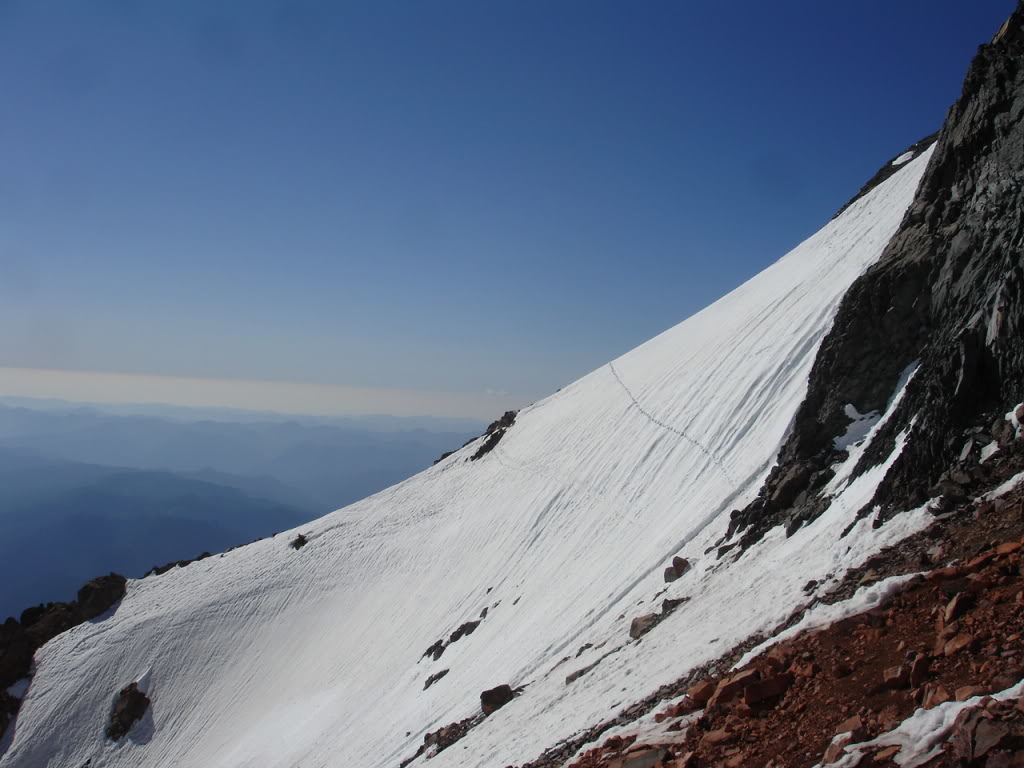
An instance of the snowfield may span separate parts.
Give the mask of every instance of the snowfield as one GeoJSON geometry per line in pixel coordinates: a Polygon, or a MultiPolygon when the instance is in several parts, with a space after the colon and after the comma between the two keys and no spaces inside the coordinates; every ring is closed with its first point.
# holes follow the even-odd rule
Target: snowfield
{"type": "Polygon", "coordinates": [[[866,519],[842,540],[839,534],[867,501],[889,462],[833,490],[835,498],[827,513],[789,538],[778,528],[741,556],[703,554],[726,530],[730,511],[751,500],[771,466],[805,390],[811,364],[845,290],[879,256],[909,206],[931,150],[910,162],[785,257],[713,305],[523,412],[495,449],[478,461],[468,461],[479,441],[405,482],[289,533],[130,584],[115,612],[61,634],[36,653],[37,668],[17,720],[0,744],[0,768],[48,766],[238,768],[395,767],[416,752],[426,732],[479,712],[479,692],[505,682],[526,689],[429,765],[492,768],[529,761],[547,747],[601,721],[757,632],[769,630],[807,599],[801,589],[810,579],[835,579],[882,547],[928,524],[926,511],[908,513],[875,531],[866,519]],[[153,701],[148,713],[121,742],[103,736],[117,692],[134,679],[153,701]],[[664,596],[691,598],[638,642],[628,638],[631,619],[657,610],[664,596]],[[424,650],[488,609],[477,630],[448,646],[439,660],[423,658],[424,650]],[[689,559],[694,568],[666,588],[661,572],[676,553],[689,559]],[[603,657],[594,669],[569,685],[565,677],[603,657]],[[425,678],[445,668],[450,673],[424,691],[425,678]],[[298,551],[288,545],[300,530],[310,542],[298,551]]]}

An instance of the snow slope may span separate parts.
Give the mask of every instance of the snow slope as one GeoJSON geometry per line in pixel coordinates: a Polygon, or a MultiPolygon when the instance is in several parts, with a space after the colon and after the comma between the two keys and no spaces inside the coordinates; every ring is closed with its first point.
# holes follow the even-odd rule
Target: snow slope
{"type": "Polygon", "coordinates": [[[532,760],[547,746],[601,720],[752,634],[774,626],[801,601],[804,583],[837,574],[928,521],[924,511],[903,515],[877,531],[863,522],[844,540],[838,535],[869,497],[885,466],[837,489],[831,509],[787,540],[777,529],[741,557],[718,560],[702,552],[725,531],[730,511],[750,500],[766,475],[803,394],[813,357],[846,288],[879,255],[901,221],[930,155],[928,150],[771,267],[693,317],[522,412],[495,450],[478,461],[467,461],[476,444],[401,484],[301,528],[311,541],[296,552],[287,533],[156,577],[133,582],[116,612],[59,636],[37,652],[37,668],[16,723],[0,746],[2,768],[51,765],[236,767],[393,766],[416,751],[426,732],[479,711],[479,691],[504,683],[527,686],[524,693],[429,762],[435,766],[499,766],[532,760]],[[663,568],[674,553],[689,557],[695,567],[664,594],[692,598],[639,642],[628,640],[630,619],[658,609],[663,568]],[[119,744],[105,740],[104,731],[116,693],[134,679],[153,701],[145,718],[119,744]],[[475,632],[450,645],[439,660],[421,658],[427,647],[488,607],[487,615],[475,632]],[[594,670],[567,686],[564,677],[613,651],[594,670]],[[451,672],[424,692],[424,679],[444,668],[451,672]]]}

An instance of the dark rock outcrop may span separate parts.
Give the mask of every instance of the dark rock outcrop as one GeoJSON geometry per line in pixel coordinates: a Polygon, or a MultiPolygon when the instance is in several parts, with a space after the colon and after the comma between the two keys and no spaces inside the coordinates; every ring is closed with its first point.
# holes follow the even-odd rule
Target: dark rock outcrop
{"type": "Polygon", "coordinates": [[[19,706],[19,700],[6,693],[6,689],[30,675],[34,652],[54,637],[77,625],[100,616],[117,603],[125,595],[126,579],[121,574],[112,573],[89,581],[79,590],[77,601],[41,604],[24,610],[18,620],[10,616],[0,627],[0,713],[0,737],[19,706]]]}
{"type": "Polygon", "coordinates": [[[461,624],[450,636],[448,642],[450,644],[456,642],[465,636],[472,634],[481,622],[479,621],[471,621],[461,624]]]}
{"type": "Polygon", "coordinates": [[[892,453],[899,435],[907,434],[906,443],[866,510],[878,503],[884,509],[878,524],[892,511],[920,505],[937,491],[964,493],[963,486],[946,477],[945,486],[936,488],[945,473],[955,469],[970,430],[986,430],[1024,398],[1024,81],[1024,6],[1022,2],[992,43],[981,46],[968,71],[961,95],[949,112],[912,205],[881,257],[847,292],[813,365],[807,393],[773,470],[754,503],[733,513],[729,535],[740,533],[745,547],[776,525],[785,524],[790,532],[822,512],[827,504],[818,491],[831,476],[830,464],[846,456],[832,447],[849,423],[844,406],[852,403],[861,413],[884,410],[905,373],[917,366],[900,404],[860,459],[855,475],[879,463],[892,453]]]}
{"type": "Polygon", "coordinates": [[[77,593],[77,600],[80,611],[85,620],[96,618],[105,612],[125,595],[127,578],[119,574],[111,573],[105,576],[98,577],[86,583],[77,593]]]}
{"type": "Polygon", "coordinates": [[[514,423],[517,415],[517,411],[506,411],[501,418],[491,423],[487,428],[483,436],[485,440],[477,450],[470,458],[471,461],[478,460],[494,449],[507,431],[514,423]]]}
{"type": "Polygon", "coordinates": [[[15,716],[20,706],[20,700],[6,692],[6,691],[0,688],[0,736],[4,733],[8,724],[15,716]]]}
{"type": "Polygon", "coordinates": [[[11,616],[0,626],[0,690],[5,690],[19,680],[27,676],[30,670],[35,647],[32,640],[25,630],[24,626],[11,616]]]}
{"type": "Polygon", "coordinates": [[[150,700],[138,687],[137,682],[132,682],[120,691],[111,714],[110,723],[106,730],[107,737],[114,740],[118,740],[124,737],[135,723],[143,717],[150,704],[150,700]]]}

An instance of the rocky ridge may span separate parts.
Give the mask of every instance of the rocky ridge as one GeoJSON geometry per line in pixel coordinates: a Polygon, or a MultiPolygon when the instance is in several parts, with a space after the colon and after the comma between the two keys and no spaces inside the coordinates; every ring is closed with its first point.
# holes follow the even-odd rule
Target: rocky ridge
{"type": "Polygon", "coordinates": [[[879,522],[895,510],[914,508],[939,492],[952,495],[954,487],[939,487],[956,469],[956,463],[998,437],[1003,414],[1021,400],[1024,373],[1024,149],[1024,4],[1020,4],[992,41],[981,46],[967,73],[960,98],[951,108],[914,201],[878,263],[857,280],[845,296],[813,366],[806,395],[775,466],[754,503],[734,512],[729,533],[747,547],[777,525],[786,525],[790,531],[819,515],[829,503],[822,489],[832,476],[832,465],[845,455],[836,443],[850,424],[850,408],[863,415],[882,411],[902,380],[911,377],[898,409],[860,461],[857,473],[877,464],[892,451],[900,434],[908,434],[906,445],[863,514],[880,505],[879,522]],[[970,446],[959,439],[965,430],[975,430],[970,446]]]}

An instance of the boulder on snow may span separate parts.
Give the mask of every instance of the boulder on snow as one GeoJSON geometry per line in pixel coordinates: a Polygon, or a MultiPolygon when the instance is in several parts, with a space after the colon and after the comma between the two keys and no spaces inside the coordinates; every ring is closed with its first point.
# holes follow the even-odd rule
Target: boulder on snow
{"type": "Polygon", "coordinates": [[[483,691],[480,695],[481,705],[482,710],[485,715],[489,715],[509,702],[514,697],[514,693],[511,687],[507,684],[503,684],[491,689],[483,691]]]}
{"type": "Polygon", "coordinates": [[[671,563],[664,571],[664,579],[666,583],[670,583],[676,580],[686,573],[690,569],[691,565],[687,559],[679,556],[674,556],[671,563]]]}
{"type": "Polygon", "coordinates": [[[132,682],[120,691],[111,714],[110,723],[106,731],[107,737],[116,741],[124,737],[135,723],[142,718],[149,706],[150,700],[138,687],[137,682],[132,682]]]}
{"type": "Polygon", "coordinates": [[[659,619],[659,614],[647,614],[633,619],[630,626],[629,634],[632,639],[637,639],[652,629],[659,619]]]}
{"type": "Polygon", "coordinates": [[[77,594],[79,610],[86,621],[97,617],[104,613],[123,597],[126,591],[126,579],[123,575],[115,573],[110,574],[92,579],[80,588],[77,594]]]}

